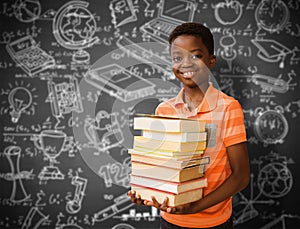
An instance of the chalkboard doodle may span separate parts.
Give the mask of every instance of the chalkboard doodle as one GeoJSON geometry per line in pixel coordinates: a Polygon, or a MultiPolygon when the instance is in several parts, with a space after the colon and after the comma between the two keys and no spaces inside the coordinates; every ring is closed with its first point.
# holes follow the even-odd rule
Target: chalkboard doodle
{"type": "Polygon", "coordinates": [[[73,54],[72,59],[73,63],[78,64],[89,64],[90,59],[90,55],[84,48],[90,47],[99,41],[99,37],[94,36],[97,27],[95,18],[87,8],[90,3],[83,1],[70,1],[64,5],[57,11],[53,20],[53,33],[58,43],[65,48],[72,50],[76,50],[73,54]]]}
{"type": "MultiPolygon", "coordinates": [[[[174,75],[171,72],[170,65],[171,67],[171,60],[152,52],[151,51],[149,44],[136,44],[127,37],[123,36],[121,36],[117,41],[116,43],[120,49],[124,51],[126,53],[131,57],[135,58],[138,62],[139,61],[143,62],[155,68],[156,69],[169,79],[174,79],[174,75]]],[[[158,44],[154,43],[150,43],[151,47],[153,44],[155,47],[159,46],[158,44]]]]}
{"type": "Polygon", "coordinates": [[[72,178],[72,180],[71,184],[75,186],[77,186],[76,187],[73,199],[68,201],[66,204],[66,211],[71,214],[75,214],[79,212],[81,210],[83,198],[85,195],[87,184],[88,180],[84,178],[77,176],[76,176],[72,178]]]}
{"type": "MultiPolygon", "coordinates": [[[[233,201],[233,214],[235,217],[235,225],[239,225],[247,222],[254,219],[259,216],[258,207],[259,204],[272,205],[276,203],[274,198],[278,199],[287,194],[291,189],[293,182],[293,178],[291,173],[288,167],[289,164],[294,164],[293,160],[289,159],[284,156],[280,156],[278,153],[272,152],[267,155],[257,158],[251,162],[255,165],[258,165],[260,171],[258,175],[257,180],[254,180],[254,174],[251,174],[250,192],[251,190],[250,198],[248,198],[244,195],[241,192],[234,196],[233,201]],[[259,192],[254,194],[254,188],[255,184],[259,186],[259,192]],[[273,197],[270,199],[264,199],[262,195],[269,197],[273,197]]],[[[268,228],[269,222],[261,228],[268,228]]],[[[297,218],[297,216],[290,216],[297,218]]]]}
{"type": "Polygon", "coordinates": [[[123,221],[139,221],[143,219],[145,221],[150,221],[148,222],[155,221],[159,216],[159,212],[157,208],[153,207],[151,207],[151,211],[139,212],[136,211],[136,209],[130,209],[128,215],[127,213],[121,214],[123,215],[116,217],[119,218],[123,221]]]}
{"type": "Polygon", "coordinates": [[[61,117],[66,114],[68,114],[72,112],[82,112],[83,110],[82,100],[78,86],[78,81],[75,77],[71,76],[70,75],[69,83],[65,82],[61,83],[54,83],[52,79],[48,80],[48,87],[49,95],[47,100],[46,101],[51,103],[51,107],[52,115],[55,117],[61,117]]]}
{"type": "Polygon", "coordinates": [[[40,17],[41,11],[41,4],[39,1],[21,0],[16,0],[13,6],[13,11],[16,18],[20,21],[26,23],[32,22],[33,21],[40,17]]]}
{"type": "Polygon", "coordinates": [[[271,33],[273,33],[282,30],[286,25],[289,19],[289,10],[287,6],[284,1],[280,0],[274,4],[273,0],[262,0],[258,5],[255,11],[255,18],[259,28],[267,31],[271,33]]]}
{"type": "Polygon", "coordinates": [[[39,135],[35,135],[33,140],[36,147],[41,150],[44,154],[49,160],[49,166],[45,166],[38,176],[41,180],[58,179],[64,179],[65,175],[61,173],[61,172],[58,167],[53,164],[57,163],[56,158],[64,151],[68,150],[68,146],[67,142],[72,138],[67,137],[67,136],[63,131],[57,130],[43,130],[39,135]]]}
{"type": "Polygon", "coordinates": [[[114,0],[110,2],[109,9],[111,10],[112,22],[116,28],[117,27],[122,26],[128,23],[133,22],[137,20],[137,18],[134,7],[132,1],[133,0],[114,0]]]}
{"type": "MultiPolygon", "coordinates": [[[[112,187],[113,184],[115,184],[128,188],[130,179],[129,180],[129,175],[131,171],[131,167],[126,164],[126,158],[122,164],[121,163],[117,161],[113,163],[109,163],[105,165],[100,166],[99,170],[98,171],[98,175],[104,179],[105,187],[108,188],[112,187]]],[[[129,156],[128,159],[130,159],[129,156]]]]}
{"type": "Polygon", "coordinates": [[[219,3],[215,6],[215,10],[214,12],[216,20],[223,25],[232,25],[238,22],[240,19],[243,13],[243,6],[239,1],[231,0],[225,0],[225,2],[221,2],[219,3]]]}
{"type": "Polygon", "coordinates": [[[154,85],[149,81],[140,77],[132,72],[129,71],[121,66],[116,64],[111,64],[113,65],[108,65],[103,68],[93,69],[95,70],[89,71],[89,75],[86,75],[85,80],[94,86],[98,87],[106,92],[110,95],[115,97],[125,102],[127,102],[154,94],[154,85]]]}
{"type": "Polygon", "coordinates": [[[196,1],[178,0],[161,0],[158,9],[158,16],[152,20],[149,21],[140,27],[140,31],[150,37],[154,40],[160,42],[165,43],[167,42],[167,38],[170,32],[178,25],[184,22],[189,21],[193,21],[195,11],[197,6],[196,1]]]}
{"type": "Polygon", "coordinates": [[[49,55],[43,50],[39,47],[38,47],[36,43],[31,36],[26,36],[7,44],[6,48],[8,52],[14,61],[30,76],[32,76],[46,69],[54,66],[55,65],[55,61],[53,57],[49,55]]]}
{"type": "Polygon", "coordinates": [[[25,110],[31,106],[32,102],[32,95],[30,91],[27,88],[23,87],[15,87],[9,92],[8,101],[12,109],[10,113],[11,117],[11,121],[16,124],[19,120],[21,115],[25,110]]]}
{"type": "Polygon", "coordinates": [[[27,214],[23,224],[22,225],[21,229],[36,228],[40,227],[42,225],[47,224],[47,223],[49,220],[49,215],[44,215],[43,212],[36,207],[32,207],[27,214]]]}
{"type": "Polygon", "coordinates": [[[127,196],[127,193],[125,193],[117,197],[113,200],[114,202],[114,204],[94,214],[93,218],[93,222],[101,222],[106,220],[112,217],[118,213],[123,211],[123,210],[128,208],[132,206],[134,204],[132,203],[131,202],[130,197],[127,196]]]}
{"type": "Polygon", "coordinates": [[[287,55],[291,53],[292,51],[283,45],[273,40],[262,39],[260,40],[251,40],[254,44],[259,50],[257,54],[258,57],[263,60],[269,62],[279,62],[279,66],[280,68],[284,68],[284,61],[287,55]]]}
{"type": "Polygon", "coordinates": [[[283,114],[283,110],[277,108],[276,110],[268,109],[262,112],[258,113],[258,115],[256,118],[254,125],[254,129],[255,133],[259,140],[265,143],[270,144],[283,143],[289,129],[288,123],[284,115],[283,114]]]}
{"type": "Polygon", "coordinates": [[[26,190],[23,184],[22,179],[30,179],[31,176],[32,178],[32,170],[31,172],[25,171],[20,171],[20,166],[21,148],[18,146],[14,146],[12,145],[5,148],[4,153],[9,163],[11,171],[7,176],[4,176],[5,179],[13,182],[11,194],[9,199],[14,203],[20,203],[25,201],[29,199],[31,194],[27,194],[26,190]]]}
{"type": "Polygon", "coordinates": [[[220,45],[221,45],[223,49],[224,50],[220,51],[220,56],[225,60],[226,60],[229,70],[233,69],[232,68],[232,62],[237,56],[237,52],[235,49],[236,40],[235,37],[230,34],[231,35],[228,35],[221,37],[220,41],[220,45]]]}
{"type": "Polygon", "coordinates": [[[124,139],[116,113],[108,113],[104,110],[97,112],[95,119],[89,118],[85,119],[84,131],[85,135],[89,141],[86,146],[94,147],[100,151],[98,152],[104,152],[108,150],[118,146],[122,143],[124,139]]]}

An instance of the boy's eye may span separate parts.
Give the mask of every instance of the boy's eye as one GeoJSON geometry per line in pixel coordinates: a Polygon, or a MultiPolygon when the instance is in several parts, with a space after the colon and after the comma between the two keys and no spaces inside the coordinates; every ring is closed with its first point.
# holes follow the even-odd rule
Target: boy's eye
{"type": "Polygon", "coordinates": [[[179,56],[174,57],[172,58],[173,62],[177,63],[182,61],[183,58],[179,56]]]}
{"type": "Polygon", "coordinates": [[[192,55],[192,59],[201,59],[201,55],[192,55]]]}

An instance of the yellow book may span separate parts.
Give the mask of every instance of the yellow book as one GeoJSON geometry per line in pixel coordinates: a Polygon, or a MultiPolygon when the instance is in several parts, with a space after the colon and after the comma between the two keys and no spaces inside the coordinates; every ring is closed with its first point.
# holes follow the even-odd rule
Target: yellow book
{"type": "Polygon", "coordinates": [[[146,138],[158,140],[172,141],[183,142],[189,142],[206,141],[207,133],[205,132],[165,132],[157,131],[143,130],[142,132],[142,136],[146,138]]]}
{"type": "Polygon", "coordinates": [[[166,132],[204,132],[205,130],[205,121],[194,119],[181,118],[165,116],[154,115],[142,114],[137,115],[139,116],[134,117],[134,129],[137,130],[148,130],[166,132]]]}
{"type": "Polygon", "coordinates": [[[163,157],[168,158],[172,157],[174,159],[182,159],[182,160],[186,159],[190,159],[194,158],[199,157],[205,152],[203,150],[197,151],[182,152],[178,151],[160,150],[159,151],[143,148],[135,147],[137,148],[129,149],[128,148],[128,153],[131,154],[147,155],[152,156],[163,157]]]}
{"type": "Polygon", "coordinates": [[[201,164],[204,165],[209,164],[210,160],[211,159],[207,156],[203,157],[204,156],[193,157],[177,158],[162,156],[155,154],[139,154],[131,153],[128,151],[129,152],[131,156],[131,161],[139,162],[157,165],[158,166],[162,166],[174,168],[178,168],[179,169],[193,166],[201,164]]]}
{"type": "Polygon", "coordinates": [[[204,150],[206,147],[206,141],[196,142],[176,142],[160,140],[145,138],[142,136],[134,136],[134,139],[133,148],[138,147],[142,148],[151,149],[155,151],[163,150],[184,152],[197,151],[204,150]]]}

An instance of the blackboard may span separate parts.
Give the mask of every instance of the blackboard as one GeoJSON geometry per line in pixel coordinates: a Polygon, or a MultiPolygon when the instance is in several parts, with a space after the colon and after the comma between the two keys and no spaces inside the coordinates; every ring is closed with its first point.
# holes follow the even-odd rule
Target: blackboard
{"type": "Polygon", "coordinates": [[[239,100],[243,107],[248,140],[247,144],[251,163],[251,182],[247,188],[233,197],[233,217],[236,228],[296,228],[300,224],[299,189],[299,170],[297,166],[300,160],[298,151],[300,104],[299,90],[300,32],[299,10],[300,2],[296,0],[253,0],[249,1],[235,0],[123,0],[81,1],[3,0],[0,4],[0,68],[1,74],[0,97],[1,134],[0,167],[0,228],[57,228],[159,228],[159,211],[154,208],[132,205],[126,194],[129,188],[130,158],[126,150],[132,146],[133,118],[135,113],[153,113],[159,103],[177,95],[181,86],[172,73],[167,40],[169,30],[184,21],[201,22],[210,28],[215,38],[215,53],[217,57],[217,64],[212,70],[215,85],[221,90],[239,100]],[[153,26],[155,20],[168,21],[171,25],[161,29],[153,26]]]}

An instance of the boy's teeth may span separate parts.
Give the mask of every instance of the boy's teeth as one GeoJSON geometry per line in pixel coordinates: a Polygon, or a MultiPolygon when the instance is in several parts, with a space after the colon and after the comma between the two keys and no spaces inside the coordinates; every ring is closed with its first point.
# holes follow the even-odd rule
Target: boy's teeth
{"type": "Polygon", "coordinates": [[[194,73],[192,72],[184,72],[183,75],[186,76],[190,76],[194,73]]]}

